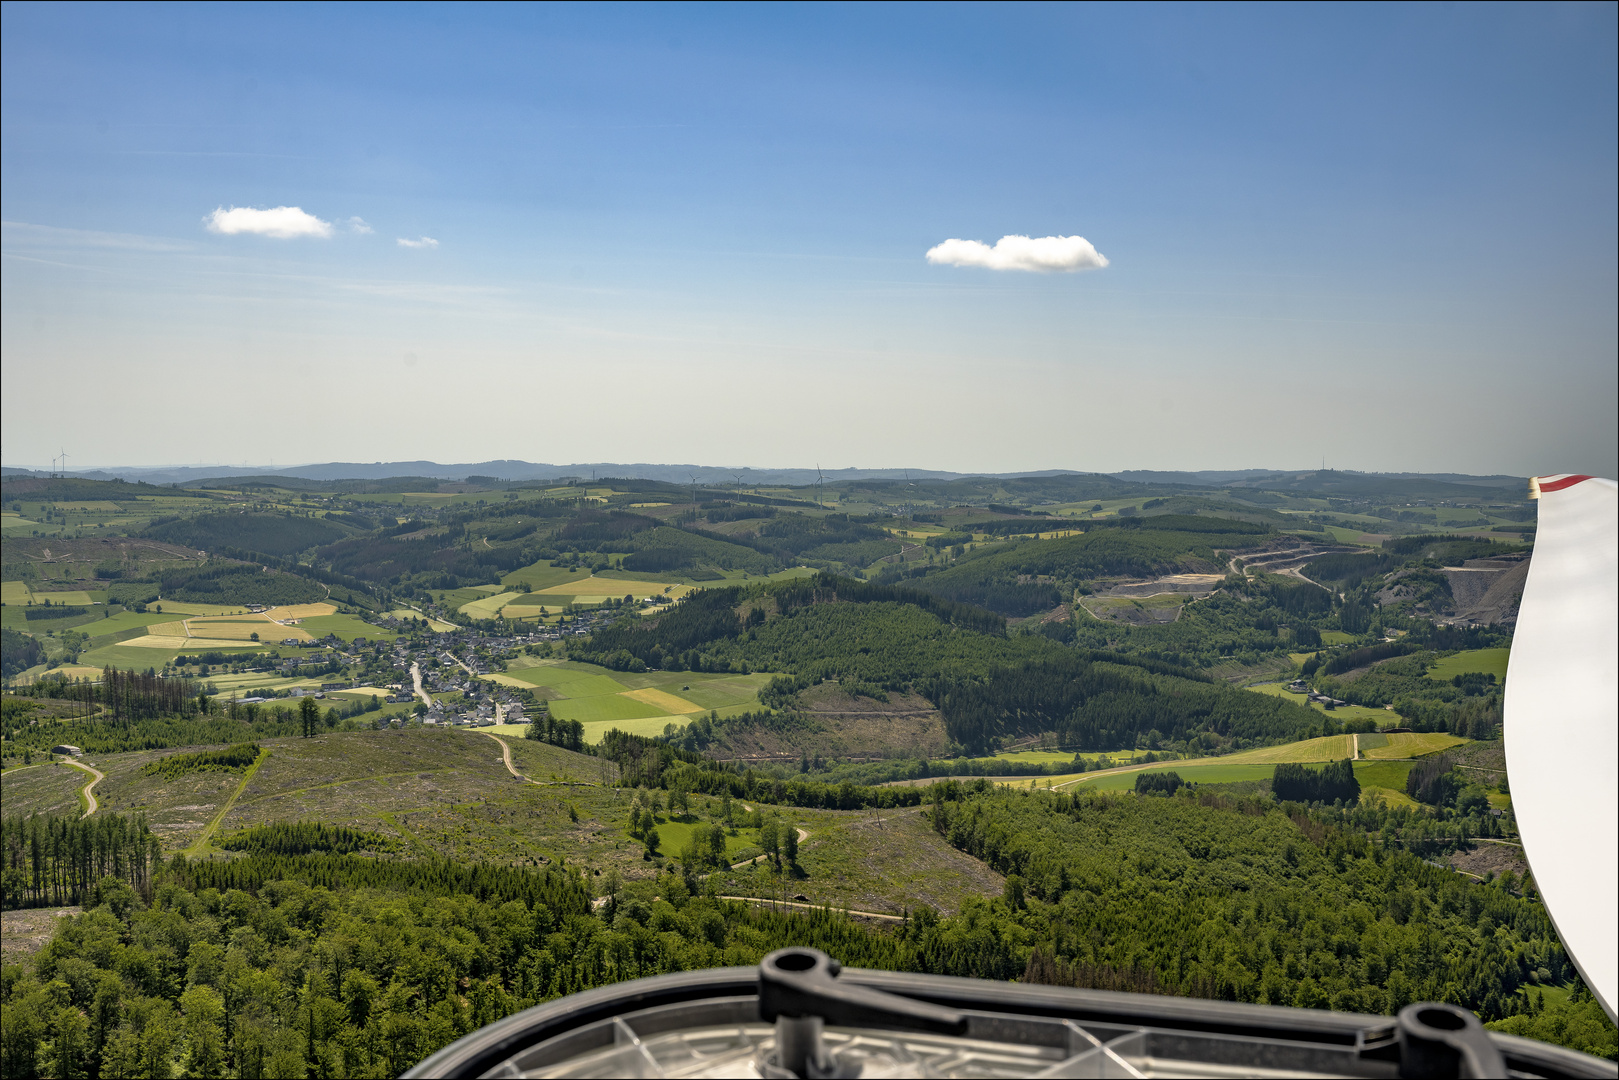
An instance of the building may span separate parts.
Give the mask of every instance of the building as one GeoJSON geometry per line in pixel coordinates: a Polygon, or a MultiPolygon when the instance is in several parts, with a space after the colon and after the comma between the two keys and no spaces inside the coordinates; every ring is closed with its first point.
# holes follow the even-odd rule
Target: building
{"type": "Polygon", "coordinates": [[[67,744],[60,744],[52,747],[50,751],[53,754],[58,754],[67,756],[78,757],[83,755],[83,750],[79,747],[67,744]]]}

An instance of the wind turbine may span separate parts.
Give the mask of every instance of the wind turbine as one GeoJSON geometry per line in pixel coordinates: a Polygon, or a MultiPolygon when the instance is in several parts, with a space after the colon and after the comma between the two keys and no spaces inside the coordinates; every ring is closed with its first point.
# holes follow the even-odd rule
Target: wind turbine
{"type": "Polygon", "coordinates": [[[61,464],[59,472],[60,476],[65,477],[65,464],[68,456],[63,448],[60,455],[61,464]]]}
{"type": "Polygon", "coordinates": [[[692,473],[689,477],[692,487],[692,494],[694,509],[697,505],[696,489],[698,476],[692,473]]]}
{"type": "Polygon", "coordinates": [[[740,496],[740,488],[742,477],[742,472],[732,473],[735,483],[735,490],[737,495],[740,496]]]}
{"type": "Polygon", "coordinates": [[[824,509],[824,476],[819,465],[817,463],[818,483],[818,506],[824,509]]]}

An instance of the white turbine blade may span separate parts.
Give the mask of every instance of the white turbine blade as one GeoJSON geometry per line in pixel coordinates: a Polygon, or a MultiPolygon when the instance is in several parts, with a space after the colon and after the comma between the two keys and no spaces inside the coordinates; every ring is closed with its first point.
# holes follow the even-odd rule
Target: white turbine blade
{"type": "Polygon", "coordinates": [[[1514,810],[1532,873],[1567,952],[1611,1019],[1619,993],[1619,637],[1615,634],[1619,612],[1619,488],[1613,480],[1560,474],[1530,482],[1540,501],[1537,534],[1510,655],[1504,705],[1505,743],[1514,810]]]}

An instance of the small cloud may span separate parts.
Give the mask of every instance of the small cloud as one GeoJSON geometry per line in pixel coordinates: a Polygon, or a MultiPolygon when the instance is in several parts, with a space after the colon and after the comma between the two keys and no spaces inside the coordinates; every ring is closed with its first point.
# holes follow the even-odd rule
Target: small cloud
{"type": "Polygon", "coordinates": [[[358,216],[353,216],[348,219],[346,223],[350,231],[359,234],[371,234],[375,230],[364,219],[358,216]]]}
{"type": "Polygon", "coordinates": [[[251,234],[283,239],[306,237],[326,238],[332,235],[334,226],[296,207],[281,206],[269,209],[239,208],[218,208],[204,219],[209,231],[226,235],[251,234]]]}
{"type": "Polygon", "coordinates": [[[1051,236],[1036,238],[1020,235],[1004,235],[993,247],[978,241],[950,239],[928,250],[925,255],[929,262],[940,265],[979,267],[988,269],[1039,272],[1068,272],[1109,266],[1109,260],[1098,252],[1088,240],[1079,236],[1051,236]]]}
{"type": "Polygon", "coordinates": [[[432,249],[439,246],[439,240],[424,236],[417,239],[398,238],[397,243],[400,247],[420,249],[432,249]]]}

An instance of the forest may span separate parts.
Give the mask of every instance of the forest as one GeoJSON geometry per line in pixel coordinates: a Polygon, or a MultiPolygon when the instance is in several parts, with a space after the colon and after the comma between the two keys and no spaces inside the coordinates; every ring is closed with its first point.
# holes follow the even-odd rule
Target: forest
{"type": "Polygon", "coordinates": [[[86,912],[67,921],[31,969],[4,969],[5,1076],[387,1076],[473,1029],[529,1005],[623,979],[691,968],[754,963],[767,951],[789,944],[816,946],[856,966],[1378,1012],[1426,997],[1466,1004],[1504,1028],[1552,1034],[1565,1045],[1613,1056],[1613,1029],[1578,986],[1567,1004],[1549,1003],[1538,988],[1575,977],[1539,904],[1499,886],[1472,886],[1380,841],[1339,814],[1183,790],[1158,797],[1082,797],[1007,791],[977,782],[936,787],[928,817],[943,838],[1007,873],[1005,896],[972,900],[953,918],[918,908],[894,929],[867,929],[836,913],[783,914],[716,898],[713,881],[672,872],[629,884],[611,874],[587,881],[580,871],[366,858],[336,852],[365,845],[365,838],[307,823],[260,831],[234,861],[157,864],[142,883],[110,875],[79,891],[86,912]]]}

